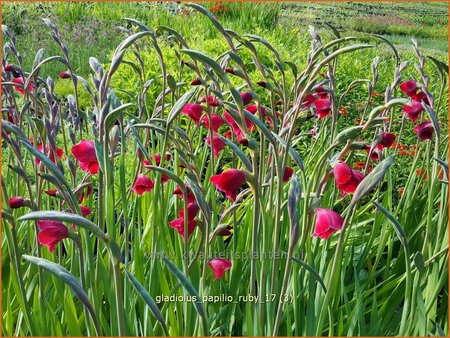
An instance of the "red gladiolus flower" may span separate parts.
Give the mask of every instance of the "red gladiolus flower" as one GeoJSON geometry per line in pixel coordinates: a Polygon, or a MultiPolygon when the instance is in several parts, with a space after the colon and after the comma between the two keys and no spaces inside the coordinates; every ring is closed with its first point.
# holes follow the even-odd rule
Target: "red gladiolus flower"
{"type": "Polygon", "coordinates": [[[223,119],[220,115],[215,114],[211,114],[211,119],[212,123],[211,125],[210,126],[210,121],[208,116],[206,115],[203,116],[201,120],[204,124],[206,129],[211,129],[211,126],[212,125],[212,130],[215,132],[217,132],[220,127],[225,123],[223,119]]]}
{"type": "Polygon", "coordinates": [[[215,185],[217,189],[225,193],[228,198],[234,202],[236,200],[237,194],[240,188],[245,182],[246,180],[244,172],[242,170],[234,169],[230,169],[225,171],[221,174],[211,176],[210,181],[215,185]]]}
{"type": "Polygon", "coordinates": [[[415,101],[419,102],[423,101],[424,102],[428,105],[430,104],[427,96],[424,92],[420,91],[419,92],[411,96],[411,98],[415,101]]]}
{"type": "Polygon", "coordinates": [[[328,99],[328,95],[329,95],[325,88],[326,87],[320,86],[318,87],[317,87],[315,91],[317,95],[319,98],[320,99],[328,99]]]}
{"type": "MultiPolygon", "coordinates": [[[[265,118],[269,125],[273,128],[273,122],[271,118],[266,113],[266,108],[262,106],[260,108],[260,118],[265,118]]],[[[254,115],[258,112],[258,108],[257,105],[250,105],[246,107],[246,110],[253,114],[254,115]]]]}
{"type": "MultiPolygon", "coordinates": [[[[46,151],[45,155],[54,163],[56,163],[56,159],[54,153],[49,144],[47,144],[46,147],[46,151]]],[[[56,154],[57,158],[62,158],[62,157],[64,154],[64,152],[62,148],[58,148],[57,146],[56,150],[56,154]]],[[[41,152],[43,152],[43,146],[41,145],[39,145],[35,148],[41,152]]],[[[41,161],[37,158],[35,158],[35,162],[36,164],[40,164],[41,161]]]]}
{"type": "Polygon", "coordinates": [[[343,195],[354,192],[359,184],[364,178],[364,175],[357,171],[350,168],[348,164],[344,163],[338,163],[333,169],[333,173],[338,189],[342,191],[343,195]]]}
{"type": "Polygon", "coordinates": [[[316,109],[317,114],[319,118],[323,118],[328,116],[331,112],[331,106],[332,104],[330,100],[326,99],[319,99],[314,102],[316,109]]]}
{"type": "Polygon", "coordinates": [[[201,79],[197,78],[191,81],[191,83],[192,86],[197,86],[202,84],[202,83],[201,79]]]}
{"type": "Polygon", "coordinates": [[[99,168],[99,164],[97,159],[95,150],[94,141],[89,141],[83,140],[77,144],[72,147],[72,153],[74,157],[79,161],[80,167],[83,171],[88,171],[92,174],[96,174],[99,168]]]}
{"type": "Polygon", "coordinates": [[[26,201],[24,197],[20,196],[15,196],[8,199],[8,203],[10,208],[13,209],[19,208],[24,206],[26,201]]]}
{"type": "Polygon", "coordinates": [[[4,71],[9,72],[13,71],[14,70],[14,66],[12,64],[8,64],[4,67],[4,71]]]}
{"type": "Polygon", "coordinates": [[[305,109],[311,108],[309,107],[316,101],[316,97],[315,96],[311,94],[307,94],[303,100],[302,103],[305,109]]]}
{"type": "MultiPolygon", "coordinates": [[[[178,218],[168,223],[170,227],[174,228],[182,237],[184,240],[184,219],[182,218],[178,218]]],[[[195,229],[197,223],[195,219],[188,221],[188,236],[190,236],[195,229]]]]}
{"type": "Polygon", "coordinates": [[[200,119],[202,115],[203,109],[204,108],[200,105],[195,103],[187,103],[182,110],[182,113],[189,116],[194,122],[196,125],[200,125],[200,119]]]}
{"type": "Polygon", "coordinates": [[[71,75],[69,70],[65,71],[64,71],[59,74],[59,77],[62,79],[67,79],[71,78],[71,75]]]}
{"type": "Polygon", "coordinates": [[[232,235],[231,229],[232,231],[233,227],[229,226],[227,226],[227,227],[220,230],[216,233],[216,236],[220,236],[224,237],[232,235]]]}
{"type": "Polygon", "coordinates": [[[293,174],[294,171],[293,168],[289,167],[285,167],[284,172],[283,178],[283,182],[288,182],[293,174]]]}
{"type": "Polygon", "coordinates": [[[241,97],[243,101],[243,104],[246,105],[250,103],[252,101],[253,97],[251,93],[247,92],[244,92],[240,94],[241,97]]]}
{"type": "MultiPolygon", "coordinates": [[[[18,78],[13,78],[12,81],[14,83],[19,84],[23,86],[25,83],[25,81],[23,77],[16,77],[18,78]]],[[[13,89],[23,95],[25,94],[25,90],[21,87],[17,86],[13,86],[13,89]]],[[[28,91],[30,91],[30,92],[34,90],[34,87],[31,81],[28,87],[28,91]]]]}
{"type": "MultiPolygon", "coordinates": [[[[212,144],[213,152],[215,157],[218,157],[221,150],[225,147],[225,143],[221,140],[219,136],[215,135],[214,134],[212,144]]],[[[209,147],[211,147],[211,143],[210,136],[209,136],[205,138],[206,142],[207,143],[209,147]]]]}
{"type": "MultiPolygon", "coordinates": [[[[143,163],[144,167],[153,166],[151,165],[158,166],[159,166],[161,162],[161,156],[158,152],[157,154],[149,156],[151,161],[150,163],[148,160],[143,160],[143,163]]],[[[170,153],[166,153],[165,156],[166,161],[169,161],[171,157],[171,155],[170,153]]]]}
{"type": "Polygon", "coordinates": [[[314,237],[318,237],[322,239],[326,239],[330,237],[335,232],[342,229],[343,224],[344,220],[338,213],[332,210],[324,208],[317,208],[315,212],[316,214],[316,218],[314,231],[312,235],[314,237]]]}
{"type": "Polygon", "coordinates": [[[381,132],[381,140],[378,144],[377,147],[380,149],[386,148],[390,148],[394,142],[396,138],[395,134],[386,132],[381,132]]]}
{"type": "Polygon", "coordinates": [[[366,145],[363,149],[366,151],[372,161],[379,161],[381,157],[381,153],[379,149],[376,148],[371,151],[371,147],[367,146],[366,145]]]}
{"type": "MultiPolygon", "coordinates": [[[[248,142],[248,141],[243,132],[238,125],[231,115],[227,112],[225,112],[224,115],[225,119],[227,122],[231,127],[233,132],[236,136],[238,138],[238,142],[242,144],[243,143],[244,144],[248,142]]],[[[247,129],[249,129],[253,127],[253,123],[249,120],[245,118],[247,129]]]]}
{"type": "MultiPolygon", "coordinates": [[[[196,216],[199,210],[200,210],[198,204],[194,202],[195,203],[192,203],[188,204],[188,219],[189,221],[193,220],[196,216]]],[[[184,208],[182,208],[178,213],[179,218],[185,219],[184,218],[184,208]]]]}
{"type": "Polygon", "coordinates": [[[216,258],[218,259],[213,259],[207,263],[210,267],[214,276],[214,279],[217,280],[219,279],[224,275],[225,271],[229,270],[232,266],[232,262],[230,260],[222,258],[216,258]]]}
{"type": "Polygon", "coordinates": [[[209,95],[206,99],[206,97],[202,97],[200,100],[201,103],[206,103],[206,100],[208,100],[208,102],[209,106],[214,107],[218,107],[220,104],[218,99],[213,97],[214,96],[209,95]]]}
{"type": "Polygon", "coordinates": [[[416,81],[410,80],[408,81],[406,81],[400,84],[400,90],[408,96],[411,97],[415,94],[419,88],[417,85],[416,81]]]}
{"type": "Polygon", "coordinates": [[[80,210],[81,212],[83,217],[86,217],[92,213],[92,211],[89,207],[85,206],[80,206],[80,210]]]}
{"type": "Polygon", "coordinates": [[[434,132],[434,128],[431,122],[430,121],[426,121],[421,123],[413,128],[414,133],[416,133],[420,141],[424,141],[432,138],[433,132],[434,132]]]}
{"type": "MultiPolygon", "coordinates": [[[[188,205],[192,203],[196,202],[196,200],[195,196],[192,192],[190,188],[186,185],[185,188],[187,191],[187,201],[188,205]]],[[[173,192],[173,194],[177,196],[178,198],[183,199],[183,194],[180,187],[178,185],[177,187],[173,192]]]]}
{"type": "Polygon", "coordinates": [[[136,195],[141,195],[146,192],[150,192],[154,187],[154,181],[153,181],[147,176],[143,174],[139,174],[132,188],[130,188],[138,194],[136,195]]]}
{"type": "Polygon", "coordinates": [[[403,106],[403,110],[407,115],[407,116],[412,122],[416,122],[419,118],[420,113],[424,111],[425,110],[422,104],[422,103],[416,101],[412,101],[411,105],[407,105],[403,106]]]}
{"type": "Polygon", "coordinates": [[[56,197],[57,193],[57,190],[55,189],[49,189],[51,190],[47,190],[44,192],[50,196],[55,197],[56,197]]]}
{"type": "Polygon", "coordinates": [[[60,241],[64,239],[69,237],[69,232],[67,227],[63,223],[56,221],[45,220],[41,220],[37,222],[40,231],[38,235],[38,239],[39,243],[43,245],[48,247],[49,251],[52,252],[55,250],[55,245],[60,241]]]}
{"type": "Polygon", "coordinates": [[[86,198],[90,195],[92,194],[93,187],[91,184],[87,186],[85,193],[82,193],[79,197],[78,202],[80,203],[86,198]]]}

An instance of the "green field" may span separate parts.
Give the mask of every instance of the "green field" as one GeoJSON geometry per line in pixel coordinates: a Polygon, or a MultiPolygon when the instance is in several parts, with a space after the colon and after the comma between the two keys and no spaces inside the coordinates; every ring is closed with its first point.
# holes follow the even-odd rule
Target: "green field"
{"type": "Polygon", "coordinates": [[[161,3],[110,2],[106,3],[2,2],[2,148],[1,152],[2,236],[2,336],[449,336],[448,279],[448,149],[448,4],[443,2],[399,3],[310,2],[298,3],[259,2],[161,3]]]}

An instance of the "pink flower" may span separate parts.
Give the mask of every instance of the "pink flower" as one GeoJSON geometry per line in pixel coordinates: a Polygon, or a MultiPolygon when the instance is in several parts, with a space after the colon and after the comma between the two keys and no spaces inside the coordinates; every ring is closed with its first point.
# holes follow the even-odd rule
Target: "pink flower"
{"type": "Polygon", "coordinates": [[[416,81],[410,80],[408,81],[406,81],[400,84],[400,90],[408,96],[411,97],[415,94],[419,88],[417,85],[416,81]]]}
{"type": "Polygon", "coordinates": [[[323,118],[328,116],[331,112],[331,106],[332,104],[330,100],[326,99],[319,99],[314,102],[316,109],[317,114],[319,118],[323,118]]]}
{"type": "Polygon", "coordinates": [[[358,171],[352,170],[348,164],[342,162],[335,165],[333,169],[333,173],[338,189],[342,191],[344,195],[348,193],[353,193],[356,189],[360,182],[364,179],[364,175],[358,171]]]}
{"type": "Polygon", "coordinates": [[[394,142],[396,138],[395,134],[386,132],[381,132],[380,136],[381,138],[381,139],[377,146],[380,149],[386,148],[390,148],[394,142]]]}
{"type": "MultiPolygon", "coordinates": [[[[13,78],[12,81],[14,83],[19,84],[23,86],[25,83],[25,81],[23,77],[16,77],[18,78],[13,78]]],[[[21,87],[17,86],[13,86],[13,89],[23,95],[25,94],[25,90],[21,87]]],[[[34,87],[31,81],[28,87],[28,91],[30,91],[30,92],[34,90],[34,87]]]]}
{"type": "MultiPolygon", "coordinates": [[[[45,155],[54,163],[56,163],[56,160],[55,155],[49,144],[46,144],[46,151],[45,155]]],[[[56,150],[56,157],[61,159],[64,154],[64,152],[62,148],[57,147],[56,150]]],[[[43,152],[43,148],[42,143],[35,148],[41,152],[43,152]]],[[[41,161],[37,158],[35,158],[35,162],[36,164],[40,164],[41,161]]]]}
{"type": "MultiPolygon", "coordinates": [[[[186,185],[185,188],[187,191],[187,203],[190,204],[196,202],[196,200],[195,196],[192,192],[190,188],[186,185]]],[[[177,187],[173,192],[174,195],[177,195],[178,198],[183,199],[183,194],[181,189],[178,185],[177,187]]]]}
{"type": "Polygon", "coordinates": [[[74,157],[79,161],[80,167],[83,171],[88,171],[92,174],[96,174],[99,168],[99,164],[96,156],[96,152],[94,144],[94,141],[89,141],[83,140],[77,144],[72,147],[72,153],[74,157]]]}
{"type": "Polygon", "coordinates": [[[240,94],[241,97],[243,101],[244,106],[248,104],[252,101],[253,97],[251,93],[247,92],[244,92],[240,94]]]}
{"type": "MultiPolygon", "coordinates": [[[[221,150],[225,147],[225,143],[221,140],[219,136],[215,135],[214,134],[213,139],[212,145],[214,156],[217,157],[218,157],[221,150]]],[[[211,143],[210,136],[209,136],[205,138],[206,142],[207,143],[209,147],[211,147],[211,143]]]]}
{"type": "Polygon", "coordinates": [[[317,87],[315,91],[319,99],[328,99],[328,93],[325,88],[326,87],[320,86],[318,87],[317,87]]]}
{"type": "Polygon", "coordinates": [[[422,103],[416,101],[412,101],[411,105],[407,105],[403,106],[403,110],[407,115],[407,116],[412,122],[416,122],[419,118],[420,113],[424,111],[424,107],[423,107],[422,103]]]}
{"type": "Polygon", "coordinates": [[[86,217],[92,213],[92,211],[89,207],[85,206],[80,206],[80,209],[83,217],[86,217]]]}
{"type": "Polygon", "coordinates": [[[232,262],[230,260],[222,258],[216,258],[218,259],[213,259],[208,262],[208,264],[210,267],[214,276],[214,279],[217,280],[221,278],[224,275],[225,271],[229,270],[232,266],[232,262]]]}
{"type": "MultiPolygon", "coordinates": [[[[273,128],[274,125],[272,119],[266,113],[266,108],[262,106],[260,106],[260,118],[265,118],[269,125],[273,128]]],[[[250,105],[246,107],[246,110],[253,114],[254,115],[256,114],[258,110],[258,106],[256,105],[250,105]]]]}
{"type": "Polygon", "coordinates": [[[24,197],[20,196],[15,196],[8,199],[8,201],[9,207],[12,209],[20,208],[24,206],[25,206],[25,201],[26,201],[24,197]]]}
{"type": "MultiPolygon", "coordinates": [[[[219,115],[215,114],[211,114],[212,126],[212,130],[215,132],[217,132],[220,127],[224,124],[224,122],[223,118],[219,115]]],[[[211,129],[209,118],[207,115],[204,115],[201,119],[201,120],[204,124],[206,129],[211,129]]]]}
{"type": "Polygon", "coordinates": [[[60,78],[63,79],[67,79],[71,78],[71,74],[69,70],[68,70],[61,72],[59,75],[60,78]]]}
{"type": "Polygon", "coordinates": [[[228,198],[234,202],[235,201],[240,188],[246,181],[245,175],[243,171],[238,169],[230,169],[225,171],[221,174],[211,176],[210,181],[215,185],[217,189],[225,193],[228,198]]]}
{"type": "MultiPolygon", "coordinates": [[[[170,227],[174,228],[182,237],[184,240],[184,233],[185,235],[184,228],[184,219],[182,218],[178,218],[168,223],[170,227]]],[[[190,236],[195,229],[197,222],[194,218],[193,220],[188,221],[188,236],[190,236]]]]}
{"type": "Polygon", "coordinates": [[[69,238],[69,232],[67,227],[63,223],[56,221],[45,220],[41,220],[37,222],[40,231],[38,235],[38,240],[41,245],[47,246],[51,253],[55,250],[55,245],[60,241],[65,238],[69,238]]]}
{"type": "Polygon", "coordinates": [[[316,214],[316,219],[315,224],[314,231],[312,235],[314,237],[318,237],[322,239],[326,239],[330,237],[335,232],[342,229],[343,224],[344,220],[339,214],[332,210],[324,208],[317,208],[315,212],[316,214]]]}
{"type": "Polygon", "coordinates": [[[309,107],[316,101],[316,97],[315,96],[311,94],[307,94],[305,98],[303,99],[302,104],[303,104],[305,109],[311,108],[309,107]]]}
{"type": "Polygon", "coordinates": [[[154,182],[150,178],[143,174],[139,174],[131,190],[135,191],[137,195],[141,195],[146,192],[150,192],[154,187],[154,182]]]}
{"type": "Polygon", "coordinates": [[[430,121],[426,121],[421,123],[413,128],[414,134],[415,132],[421,142],[432,138],[432,136],[434,132],[434,128],[431,122],[430,121]]]}
{"type": "Polygon", "coordinates": [[[189,116],[194,122],[196,125],[200,125],[200,119],[202,115],[203,109],[204,108],[200,105],[195,103],[187,103],[182,110],[182,113],[189,116]]]}
{"type": "MultiPolygon", "coordinates": [[[[224,115],[225,119],[227,122],[231,127],[233,132],[236,136],[238,140],[239,143],[244,144],[248,143],[248,141],[243,132],[238,125],[231,115],[227,112],[225,112],[224,115]]],[[[248,129],[249,129],[253,127],[253,123],[245,117],[245,121],[247,128],[248,129]]]]}
{"type": "MultiPolygon", "coordinates": [[[[218,107],[220,105],[218,99],[213,97],[214,96],[209,95],[207,98],[209,106],[214,107],[218,107]]],[[[201,103],[206,103],[206,97],[202,97],[200,100],[201,103]]]]}

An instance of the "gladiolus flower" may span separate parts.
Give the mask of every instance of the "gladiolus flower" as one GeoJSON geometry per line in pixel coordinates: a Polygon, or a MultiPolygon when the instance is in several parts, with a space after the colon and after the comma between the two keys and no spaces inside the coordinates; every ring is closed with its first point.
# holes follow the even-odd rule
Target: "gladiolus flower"
{"type": "Polygon", "coordinates": [[[195,103],[187,103],[182,110],[182,113],[189,116],[194,122],[196,125],[200,125],[200,119],[202,115],[203,109],[204,108],[200,105],[195,103]]]}
{"type": "Polygon", "coordinates": [[[64,71],[59,74],[59,77],[62,79],[67,79],[71,78],[71,76],[70,71],[66,70],[68,71],[64,71]]]}
{"type": "Polygon", "coordinates": [[[51,190],[46,190],[45,193],[50,196],[55,197],[56,197],[57,193],[57,190],[55,189],[49,189],[51,190]]]}
{"type": "Polygon", "coordinates": [[[235,201],[240,188],[246,181],[245,175],[243,171],[238,169],[230,169],[225,171],[221,174],[211,176],[210,181],[215,185],[217,189],[225,193],[228,198],[234,202],[235,201]]]}
{"type": "MultiPolygon", "coordinates": [[[[151,162],[150,162],[147,160],[143,160],[143,163],[144,167],[153,166],[151,165],[159,166],[161,162],[161,156],[158,152],[157,154],[149,156],[151,162]]],[[[166,153],[165,156],[166,161],[169,161],[171,157],[171,155],[170,153],[166,153]]]]}
{"type": "Polygon", "coordinates": [[[434,132],[434,128],[431,122],[430,121],[426,121],[421,123],[413,128],[414,133],[416,133],[420,141],[424,141],[432,138],[433,132],[434,132]]]}
{"type": "Polygon", "coordinates": [[[225,271],[229,270],[232,266],[232,262],[230,260],[222,258],[216,258],[218,259],[213,259],[208,262],[208,264],[210,267],[214,276],[214,279],[217,280],[221,278],[224,275],[225,271]]]}
{"type": "Polygon", "coordinates": [[[417,85],[416,81],[410,80],[408,81],[406,81],[400,84],[400,90],[408,96],[410,97],[414,95],[417,91],[419,88],[417,85]]]}
{"type": "Polygon", "coordinates": [[[316,101],[316,97],[315,96],[311,94],[307,94],[305,98],[303,99],[302,104],[303,104],[305,109],[311,108],[309,107],[316,101]]]}
{"type": "Polygon", "coordinates": [[[39,243],[43,245],[48,247],[49,251],[52,252],[55,250],[55,245],[60,241],[64,239],[69,237],[69,231],[67,227],[63,223],[56,221],[45,220],[41,220],[37,222],[40,231],[38,235],[38,239],[39,243]]]}
{"type": "MultiPolygon", "coordinates": [[[[168,223],[170,227],[174,228],[182,237],[184,240],[184,219],[182,218],[178,218],[168,223]]],[[[195,229],[197,223],[195,219],[188,221],[188,236],[190,236],[195,229]]]]}
{"type": "Polygon", "coordinates": [[[201,120],[204,124],[206,129],[211,129],[211,126],[212,125],[212,130],[215,132],[217,132],[220,127],[225,123],[223,119],[220,115],[215,114],[211,114],[211,119],[212,123],[211,125],[210,126],[210,121],[208,116],[206,115],[203,116],[201,120]]]}
{"type": "Polygon", "coordinates": [[[213,97],[214,96],[209,95],[206,99],[206,97],[202,97],[200,100],[201,103],[206,103],[206,100],[208,100],[208,102],[209,106],[214,107],[218,107],[220,104],[218,99],[213,97]]]}
{"type": "Polygon", "coordinates": [[[89,184],[86,189],[86,191],[79,196],[78,202],[80,203],[86,198],[92,194],[93,187],[92,184],[89,184]]]}
{"type": "Polygon", "coordinates": [[[80,167],[83,171],[88,171],[92,174],[96,174],[99,168],[99,164],[97,159],[95,150],[94,141],[89,141],[83,140],[77,144],[72,147],[72,153],[74,157],[79,161],[80,167]]]}
{"type": "Polygon", "coordinates": [[[326,99],[319,99],[314,102],[316,109],[317,114],[319,118],[323,118],[328,116],[331,112],[331,106],[332,104],[330,100],[326,99]]]}
{"type": "Polygon", "coordinates": [[[344,196],[347,193],[353,193],[356,189],[360,182],[364,179],[364,175],[357,171],[350,168],[348,164],[344,163],[339,163],[333,167],[333,173],[335,179],[338,189],[342,191],[344,196]]]}
{"type": "Polygon", "coordinates": [[[320,99],[328,99],[328,95],[329,95],[325,88],[326,87],[320,86],[318,87],[317,87],[315,91],[317,95],[319,98],[320,99]]]}
{"type": "Polygon", "coordinates": [[[197,78],[191,81],[191,83],[192,86],[197,86],[202,84],[202,83],[201,79],[197,78]]]}
{"type": "MultiPolygon", "coordinates": [[[[25,81],[23,77],[16,77],[18,78],[13,78],[12,81],[14,83],[19,84],[23,86],[25,83],[25,81]]],[[[13,86],[13,89],[23,95],[25,94],[25,92],[24,88],[17,86],[13,86]]],[[[30,91],[30,92],[34,90],[34,87],[31,81],[28,87],[28,91],[30,91]]]]}
{"type": "Polygon", "coordinates": [[[139,174],[132,188],[130,188],[138,194],[136,195],[141,195],[146,192],[150,192],[154,187],[154,181],[153,181],[147,176],[143,174],[139,174]]]}
{"type": "Polygon", "coordinates": [[[326,239],[330,237],[335,232],[342,229],[343,224],[344,220],[338,213],[332,210],[324,208],[317,208],[315,212],[316,214],[316,218],[314,231],[312,235],[314,237],[318,237],[322,239],[326,239]]]}
{"type": "Polygon", "coordinates": [[[381,135],[381,140],[377,145],[379,149],[388,148],[390,148],[394,142],[396,138],[395,134],[386,132],[381,132],[380,137],[381,135]]]}
{"type": "Polygon", "coordinates": [[[412,101],[411,105],[407,105],[403,106],[403,110],[407,115],[407,116],[412,122],[416,122],[419,119],[420,113],[424,111],[425,110],[422,104],[422,103],[416,101],[412,101]]]}
{"type": "Polygon", "coordinates": [[[253,97],[251,93],[247,92],[244,92],[240,94],[241,97],[243,101],[243,104],[246,105],[250,103],[252,101],[253,97]]]}
{"type": "Polygon", "coordinates": [[[8,201],[9,207],[12,209],[20,208],[24,206],[25,206],[25,201],[26,201],[24,197],[20,196],[15,196],[8,199],[8,201]]]}
{"type": "Polygon", "coordinates": [[[92,211],[89,207],[85,206],[80,206],[80,210],[81,212],[83,217],[86,217],[92,213],[92,211]]]}
{"type": "MultiPolygon", "coordinates": [[[[188,186],[184,186],[187,191],[187,203],[190,204],[196,202],[196,199],[194,194],[193,194],[191,190],[188,186]]],[[[177,195],[178,198],[183,199],[183,194],[181,189],[178,185],[177,187],[173,192],[174,195],[177,195]]]]}
{"type": "MultiPolygon", "coordinates": [[[[215,135],[213,137],[212,146],[213,152],[215,157],[218,157],[220,152],[225,146],[225,142],[222,141],[219,136],[215,135]]],[[[205,138],[206,142],[207,143],[209,147],[211,147],[211,143],[210,136],[209,136],[205,138]]]]}
{"type": "Polygon", "coordinates": [[[224,237],[232,235],[231,229],[232,231],[233,227],[229,226],[227,226],[227,227],[220,230],[216,233],[216,236],[220,236],[224,237]]]}
{"type": "Polygon", "coordinates": [[[9,72],[13,71],[14,70],[14,66],[12,64],[8,64],[4,67],[4,71],[9,72]]]}
{"type": "MultiPolygon", "coordinates": [[[[56,163],[56,159],[53,151],[49,144],[47,144],[46,147],[46,151],[45,155],[47,155],[50,160],[54,163],[56,163]]],[[[62,157],[64,154],[64,152],[62,148],[57,147],[56,150],[56,154],[57,158],[62,158],[62,157]]],[[[35,148],[41,152],[43,152],[43,146],[41,145],[39,145],[35,148]]],[[[35,162],[36,164],[40,164],[41,161],[37,158],[35,158],[35,162]]]]}
{"type": "Polygon", "coordinates": [[[430,104],[427,96],[424,92],[420,91],[419,92],[411,96],[411,98],[415,101],[419,102],[423,101],[424,102],[428,105],[430,104]]]}
{"type": "MultiPolygon", "coordinates": [[[[233,132],[236,136],[238,138],[238,142],[244,144],[248,142],[248,141],[243,132],[238,125],[231,115],[227,112],[225,112],[224,115],[225,119],[227,122],[231,127],[233,132]]],[[[253,127],[253,123],[249,120],[245,118],[247,129],[249,129],[253,127]]]]}
{"type": "MultiPolygon", "coordinates": [[[[269,125],[273,128],[273,122],[271,118],[266,113],[266,108],[262,106],[260,106],[260,118],[265,118],[269,125]]],[[[254,116],[258,111],[258,106],[256,105],[250,105],[246,107],[246,110],[253,114],[254,116]]]]}
{"type": "Polygon", "coordinates": [[[283,182],[288,182],[293,174],[294,171],[293,168],[289,167],[285,167],[284,172],[283,178],[283,182]]]}

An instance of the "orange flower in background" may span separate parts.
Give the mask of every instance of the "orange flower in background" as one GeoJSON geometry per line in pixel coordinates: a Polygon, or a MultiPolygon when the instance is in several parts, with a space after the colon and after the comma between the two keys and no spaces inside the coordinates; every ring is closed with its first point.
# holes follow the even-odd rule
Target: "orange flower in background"
{"type": "Polygon", "coordinates": [[[404,188],[402,187],[397,190],[400,195],[403,195],[404,193],[404,188]]]}
{"type": "Polygon", "coordinates": [[[339,111],[340,114],[343,115],[347,115],[348,114],[348,110],[345,108],[340,108],[339,111]]]}

